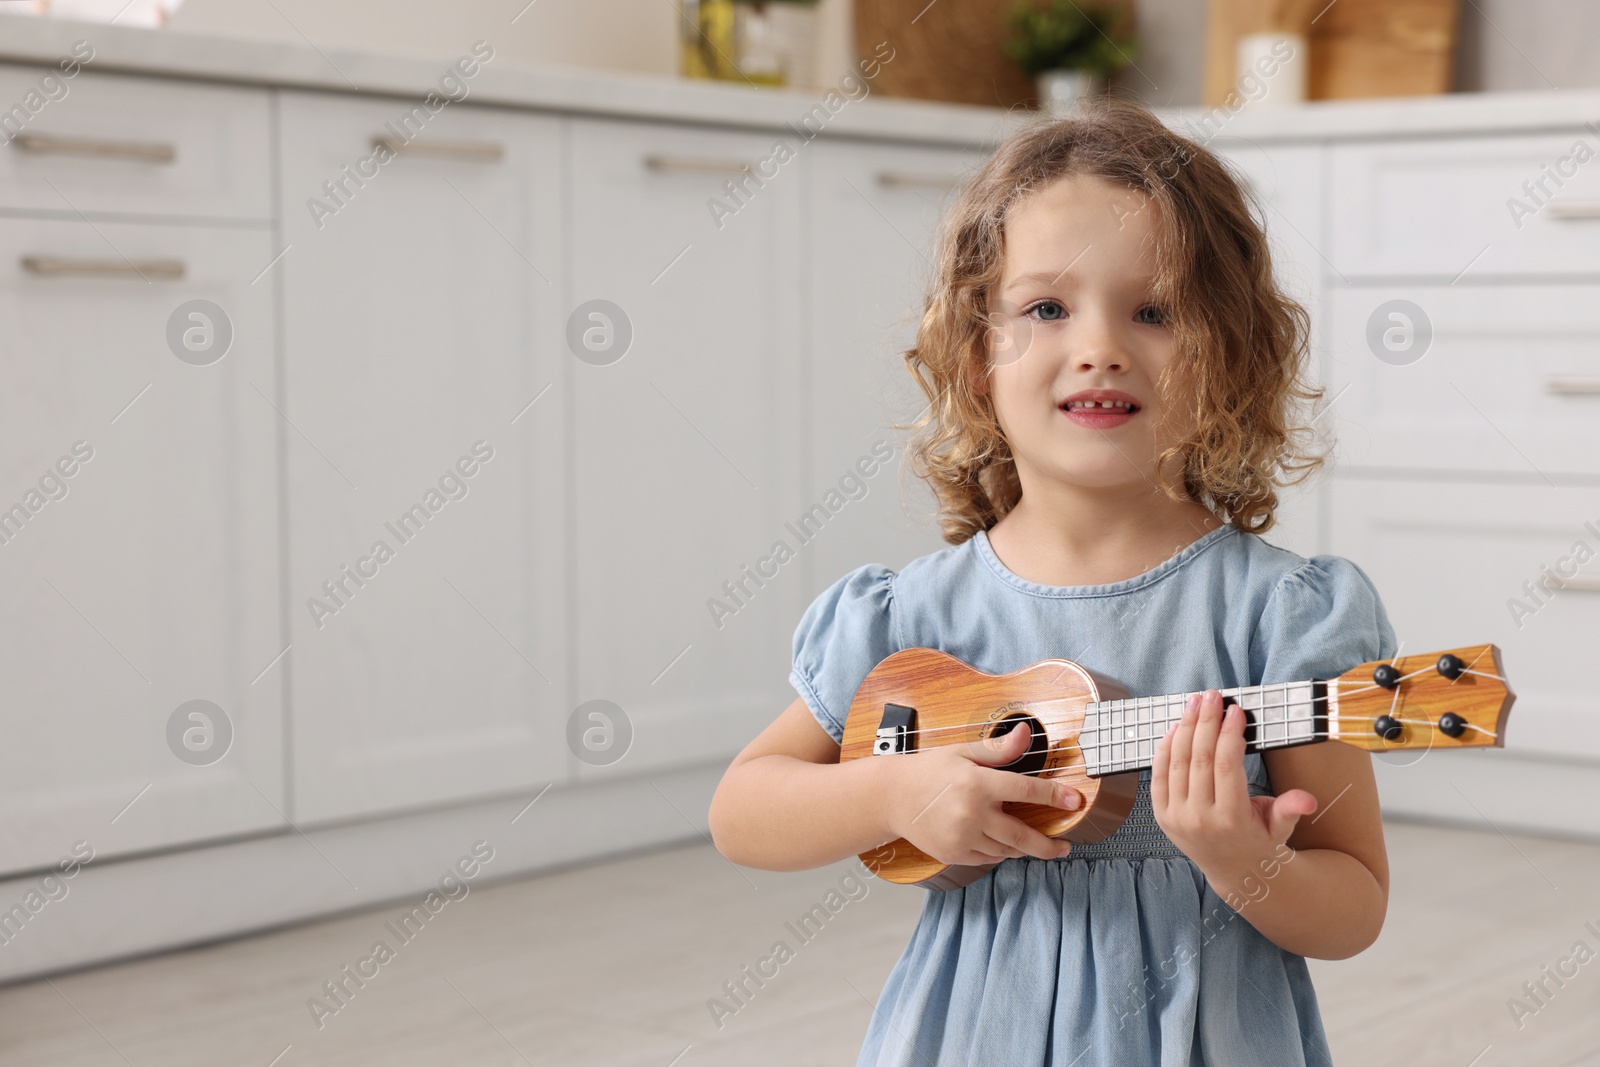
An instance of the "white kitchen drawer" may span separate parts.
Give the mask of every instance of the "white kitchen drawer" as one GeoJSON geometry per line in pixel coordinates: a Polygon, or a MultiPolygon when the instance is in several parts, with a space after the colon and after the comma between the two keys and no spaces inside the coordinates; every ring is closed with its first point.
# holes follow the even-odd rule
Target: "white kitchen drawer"
{"type": "Polygon", "coordinates": [[[0,209],[202,217],[264,221],[270,217],[268,91],[211,86],[81,70],[74,78],[61,80],[67,93],[31,112],[20,103],[39,90],[40,79],[59,70],[0,64],[0,109],[12,109],[0,116],[0,209]]]}
{"type": "Polygon", "coordinates": [[[1541,275],[1600,272],[1600,159],[1579,164],[1573,149],[1581,143],[1588,154],[1600,152],[1593,134],[1575,128],[1572,132],[1443,140],[1423,139],[1373,144],[1341,144],[1332,148],[1331,184],[1333,220],[1330,258],[1342,275],[1428,275],[1451,279],[1461,275],[1541,275]],[[1542,182],[1545,190],[1530,197],[1523,184],[1542,182]],[[1533,214],[1512,209],[1519,199],[1533,214]]]}
{"type": "MultiPolygon", "coordinates": [[[[1600,472],[1600,286],[1468,286],[1338,289],[1333,293],[1329,368],[1330,396],[1339,396],[1329,414],[1339,438],[1340,462],[1356,466],[1491,471],[1529,476],[1600,472]],[[1423,356],[1414,362],[1398,364],[1379,359],[1368,342],[1369,323],[1376,317],[1387,329],[1405,326],[1383,307],[1397,298],[1415,304],[1431,326],[1432,338],[1423,356]]],[[[1400,310],[1412,322],[1412,344],[1420,343],[1420,318],[1400,310]]]]}
{"type": "MultiPolygon", "coordinates": [[[[1486,642],[1501,646],[1504,666],[1517,698],[1507,729],[1508,750],[1600,758],[1600,702],[1595,698],[1592,673],[1596,638],[1600,633],[1600,489],[1337,478],[1331,493],[1331,552],[1348,557],[1365,569],[1381,594],[1405,655],[1486,642]],[[1571,557],[1570,575],[1579,543],[1596,558],[1578,568],[1572,584],[1554,594],[1542,589],[1543,569],[1571,557]],[[1539,600],[1530,598],[1525,582],[1539,590],[1539,600]],[[1531,610],[1515,609],[1518,600],[1531,610]]],[[[1395,764],[1416,758],[1415,753],[1394,753],[1380,758],[1395,764]]]]}

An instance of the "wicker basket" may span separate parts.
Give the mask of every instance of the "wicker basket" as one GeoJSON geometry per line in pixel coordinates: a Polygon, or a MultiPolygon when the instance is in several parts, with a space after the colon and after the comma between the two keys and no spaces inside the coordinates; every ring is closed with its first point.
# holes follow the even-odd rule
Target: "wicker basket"
{"type": "Polygon", "coordinates": [[[855,0],[854,27],[857,55],[869,58],[883,41],[893,49],[893,59],[884,65],[873,82],[874,90],[889,96],[1011,108],[1037,105],[1035,82],[1016,67],[1001,47],[1010,32],[1005,19],[1017,0],[915,0],[855,0]]]}

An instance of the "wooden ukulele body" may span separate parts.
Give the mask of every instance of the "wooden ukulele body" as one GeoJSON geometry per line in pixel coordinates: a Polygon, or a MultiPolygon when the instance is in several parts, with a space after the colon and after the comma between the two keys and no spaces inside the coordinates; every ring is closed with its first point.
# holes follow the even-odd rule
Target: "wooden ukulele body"
{"type": "MultiPolygon", "coordinates": [[[[1085,804],[1075,811],[1027,803],[1004,803],[1003,810],[1048,836],[1083,844],[1098,841],[1116,832],[1131,811],[1138,791],[1138,772],[1090,778],[1077,742],[1088,703],[1129,696],[1123,686],[1065,658],[1045,660],[1010,674],[994,675],[978,671],[950,655],[922,647],[896,652],[874,668],[855,695],[845,727],[839,760],[904,757],[874,755],[875,736],[886,704],[896,704],[916,708],[916,737],[930,739],[918,749],[987,739],[1013,727],[1017,719],[1031,716],[1035,738],[1033,754],[1002,770],[1042,764],[1041,777],[1064,780],[1083,795],[1085,804]],[[1039,750],[1041,726],[1044,737],[1042,759],[1039,750]]],[[[968,885],[995,866],[945,865],[902,838],[860,855],[867,868],[888,881],[942,890],[968,885]]]]}

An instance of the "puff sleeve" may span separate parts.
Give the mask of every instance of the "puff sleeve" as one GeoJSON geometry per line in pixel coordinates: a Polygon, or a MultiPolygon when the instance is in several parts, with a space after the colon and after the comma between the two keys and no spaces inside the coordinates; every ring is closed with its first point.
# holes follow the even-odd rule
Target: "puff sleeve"
{"type": "Polygon", "coordinates": [[[850,572],[817,597],[804,614],[796,630],[793,643],[793,667],[788,679],[821,726],[837,742],[842,742],[845,720],[856,692],[871,669],[899,648],[893,617],[893,570],[873,563],[850,572]]]}
{"type": "Polygon", "coordinates": [[[1256,682],[1261,684],[1312,679],[1331,679],[1365,662],[1393,657],[1397,651],[1395,635],[1378,592],[1362,568],[1340,556],[1320,555],[1307,560],[1282,576],[1269,596],[1256,628],[1251,657],[1256,682]]]}

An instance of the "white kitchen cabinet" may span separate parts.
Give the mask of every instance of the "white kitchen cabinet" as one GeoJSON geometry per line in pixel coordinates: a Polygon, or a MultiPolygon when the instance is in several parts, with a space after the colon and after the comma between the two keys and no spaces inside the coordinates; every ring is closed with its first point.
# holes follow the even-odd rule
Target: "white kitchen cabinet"
{"type": "Polygon", "coordinates": [[[1481,643],[1497,643],[1517,701],[1507,727],[1506,749],[1525,755],[1600,758],[1600,721],[1590,676],[1594,637],[1600,633],[1600,489],[1483,483],[1341,478],[1331,496],[1333,542],[1367,571],[1382,596],[1405,655],[1481,643]]]}
{"type": "MultiPolygon", "coordinates": [[[[631,721],[632,748],[607,767],[576,764],[582,778],[728,758],[793,698],[786,685],[792,633],[804,605],[799,562],[774,549],[780,541],[803,553],[790,529],[802,506],[804,305],[801,230],[804,179],[799,159],[769,162],[776,136],[630,122],[570,119],[572,309],[603,299],[619,308],[632,334],[624,353],[618,333],[586,362],[569,353],[573,386],[569,465],[574,506],[572,587],[577,701],[610,700],[631,721]],[[766,177],[735,200],[725,187],[746,163],[766,177]]],[[[593,320],[584,311],[582,328],[604,332],[614,312],[593,320]]]]}
{"type": "Polygon", "coordinates": [[[936,251],[933,230],[961,184],[983,160],[983,151],[838,142],[809,148],[811,187],[806,208],[811,302],[807,400],[810,447],[805,483],[809,504],[823,504],[830,489],[839,504],[804,548],[808,592],[814,595],[857,566],[876,562],[898,569],[914,558],[945,547],[936,519],[937,501],[924,482],[912,475],[903,448],[910,434],[893,430],[893,424],[912,422],[927,402],[903,360],[903,352],[914,344],[936,251]]]}
{"type": "MultiPolygon", "coordinates": [[[[0,673],[4,678],[6,735],[0,756],[0,872],[45,868],[85,841],[99,859],[284,826],[282,671],[270,666],[283,646],[279,592],[274,330],[270,291],[249,281],[272,256],[266,231],[5,218],[0,223],[0,354],[7,385],[0,397],[0,573],[0,673]],[[231,741],[186,763],[168,744],[169,720],[191,700],[212,701],[230,724],[231,741]],[[185,360],[169,344],[169,324],[182,304],[206,300],[223,311],[208,324],[182,316],[185,360]]],[[[224,730],[215,722],[211,736],[191,735],[196,748],[223,744],[224,730]]]]}
{"type": "Polygon", "coordinates": [[[1343,442],[1341,461],[1350,467],[1487,472],[1535,480],[1600,473],[1600,289],[1592,285],[1489,286],[1464,283],[1456,286],[1403,285],[1340,289],[1331,300],[1332,382],[1344,394],[1334,412],[1343,442]],[[1375,320],[1383,330],[1410,330],[1411,344],[1423,345],[1424,330],[1432,335],[1421,355],[1409,362],[1388,362],[1375,353],[1368,336],[1375,320]],[[1393,310],[1395,300],[1407,301],[1412,307],[1393,310]]]}
{"type": "Polygon", "coordinates": [[[294,814],[299,821],[340,819],[539,787],[565,775],[564,728],[566,705],[563,377],[571,357],[561,349],[560,126],[556,119],[454,104],[405,126],[414,103],[284,91],[280,103],[282,258],[287,421],[289,610],[294,814]],[[398,130],[416,138],[388,162],[372,162],[375,139],[395,137],[398,130]]]}

